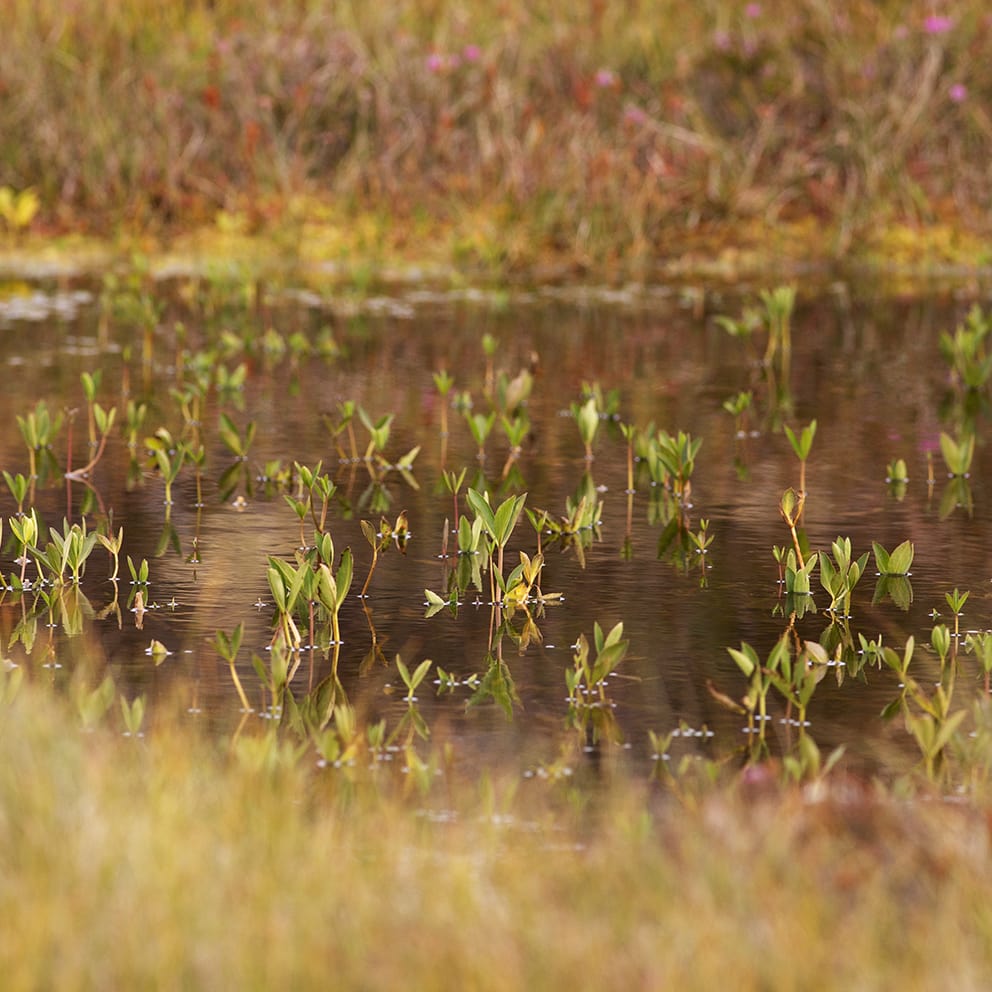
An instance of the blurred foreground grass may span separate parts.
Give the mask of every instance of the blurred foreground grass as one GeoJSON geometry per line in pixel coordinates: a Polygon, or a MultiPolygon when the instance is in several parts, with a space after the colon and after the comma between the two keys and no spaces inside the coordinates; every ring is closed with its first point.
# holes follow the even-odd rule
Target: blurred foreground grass
{"type": "Polygon", "coordinates": [[[233,749],[182,719],[160,722],[147,738],[124,738],[105,726],[84,733],[64,702],[36,683],[27,683],[0,710],[0,905],[7,923],[0,931],[0,970],[5,988],[362,989],[651,988],[980,988],[992,965],[992,918],[987,897],[992,874],[988,810],[936,799],[899,800],[871,787],[837,778],[804,790],[779,788],[760,766],[725,788],[697,787],[680,795],[622,778],[590,788],[496,777],[461,784],[444,774],[422,795],[400,774],[320,768],[269,738],[244,738],[233,749]]]}

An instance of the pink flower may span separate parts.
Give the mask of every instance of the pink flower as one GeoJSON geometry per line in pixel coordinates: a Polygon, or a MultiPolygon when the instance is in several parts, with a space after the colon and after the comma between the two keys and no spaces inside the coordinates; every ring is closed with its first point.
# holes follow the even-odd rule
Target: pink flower
{"type": "Polygon", "coordinates": [[[443,70],[445,66],[445,59],[441,54],[434,52],[427,56],[425,65],[429,72],[433,73],[437,73],[443,70]]]}
{"type": "Polygon", "coordinates": [[[648,120],[646,112],[641,108],[633,104],[629,104],[624,108],[623,119],[625,123],[635,126],[639,126],[645,124],[648,120]]]}
{"type": "Polygon", "coordinates": [[[762,12],[761,4],[752,2],[747,4],[744,10],[745,16],[752,19],[759,17],[762,12]]]}
{"type": "Polygon", "coordinates": [[[601,68],[595,73],[595,84],[601,88],[609,88],[615,86],[617,81],[616,76],[611,69],[601,68]]]}
{"type": "Polygon", "coordinates": [[[953,19],[947,16],[935,15],[930,15],[924,21],[923,26],[926,33],[932,35],[938,35],[946,33],[952,29],[954,25],[953,19]]]}
{"type": "Polygon", "coordinates": [[[956,83],[951,85],[948,91],[948,95],[951,101],[955,103],[962,103],[968,97],[968,89],[963,83],[956,83]]]}
{"type": "Polygon", "coordinates": [[[479,61],[482,53],[480,46],[473,44],[468,44],[463,48],[462,55],[465,62],[470,63],[474,63],[479,61]]]}

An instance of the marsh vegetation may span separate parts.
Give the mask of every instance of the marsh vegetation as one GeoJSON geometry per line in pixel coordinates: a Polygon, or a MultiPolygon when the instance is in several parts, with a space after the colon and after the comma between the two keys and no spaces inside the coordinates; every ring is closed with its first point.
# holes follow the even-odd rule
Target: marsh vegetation
{"type": "MultiPolygon", "coordinates": [[[[981,308],[951,296],[905,301],[835,290],[816,296],[780,291],[429,293],[374,297],[244,282],[227,271],[160,283],[139,263],[88,287],[32,287],[48,308],[30,325],[10,301],[4,362],[18,372],[5,395],[4,705],[10,727],[38,713],[38,729],[19,743],[67,790],[54,807],[22,783],[42,835],[64,802],[97,804],[85,835],[130,797],[119,844],[163,846],[200,800],[163,818],[167,778],[195,761],[222,823],[251,814],[263,835],[289,805],[300,838],[330,829],[353,857],[361,844],[338,823],[340,812],[389,825],[381,841],[429,860],[407,877],[407,896],[426,906],[428,875],[512,847],[504,883],[514,906],[503,941],[549,892],[515,890],[549,848],[573,851],[546,884],[586,882],[598,901],[659,841],[725,818],[789,816],[792,830],[822,839],[800,854],[789,831],[752,855],[756,898],[767,859],[789,850],[799,872],[828,870],[831,824],[862,818],[872,827],[857,843],[865,859],[898,835],[906,872],[943,891],[925,848],[899,831],[893,803],[909,803],[924,837],[945,829],[949,863],[987,857],[964,812],[919,803],[952,794],[982,809],[989,765],[988,678],[992,669],[984,558],[987,378],[979,373],[990,323],[981,308]],[[61,761],[92,768],[69,785],[61,761]],[[152,778],[134,799],[134,776],[152,778]]],[[[858,880],[878,941],[864,947],[888,968],[902,967],[881,951],[900,871],[858,880]]],[[[551,948],[517,958],[522,978],[565,975],[575,965],[551,948]]],[[[667,954],[646,950],[601,972],[615,982],[626,968],[679,969],[667,954]]],[[[268,943],[243,964],[255,976],[291,959],[302,980],[315,974],[268,943]]],[[[232,962],[216,933],[192,979],[201,983],[232,962]]],[[[719,860],[695,880],[704,902],[739,869],[719,860]]],[[[164,877],[131,861],[119,868],[147,901],[164,877]]],[[[661,872],[701,872],[702,844],[678,871],[659,848],[647,859],[661,872]]],[[[164,910],[168,941],[186,940],[178,891],[164,910]]],[[[141,973],[125,946],[105,965],[116,979],[141,973]]],[[[953,883],[960,912],[976,896],[971,875],[953,883]]],[[[753,975],[777,973],[775,962],[744,948],[753,975]]],[[[42,885],[37,857],[17,872],[26,885],[42,885]]],[[[207,826],[195,847],[205,859],[220,835],[207,826]]],[[[290,886],[292,933],[307,889],[290,886]]],[[[340,875],[341,885],[383,885],[383,877],[340,875]]],[[[823,900],[799,901],[818,920],[837,890],[823,900]]],[[[268,841],[260,870],[281,872],[268,841]]],[[[478,966],[460,957],[455,974],[479,976],[478,966]]],[[[238,933],[263,924],[246,908],[238,933]]],[[[25,975],[50,975],[40,953],[25,975]]],[[[75,949],[92,955],[96,928],[75,949]]],[[[581,898],[572,922],[585,934],[581,898]]]]}

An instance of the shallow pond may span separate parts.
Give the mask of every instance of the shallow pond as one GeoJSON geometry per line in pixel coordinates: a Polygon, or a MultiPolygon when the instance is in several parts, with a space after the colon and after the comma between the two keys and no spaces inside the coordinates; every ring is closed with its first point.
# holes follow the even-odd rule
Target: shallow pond
{"type": "MultiPolygon", "coordinates": [[[[928,645],[934,608],[949,620],[945,592],[969,589],[962,630],[992,627],[987,554],[991,473],[983,395],[957,392],[938,340],[965,318],[973,298],[949,291],[901,297],[839,285],[797,294],[789,366],[773,383],[761,362],[766,336],[735,339],[713,318],[740,315],[749,291],[548,289],[518,293],[399,291],[394,296],[356,298],[308,290],[243,293],[237,286],[181,279],[155,284],[9,284],[0,293],[0,360],[8,370],[0,405],[0,465],[11,474],[28,473],[28,453],[17,425],[43,399],[51,412],[74,410],[53,441],[32,501],[45,525],[112,522],[124,531],[118,616],[106,551],[97,545],[88,561],[78,616],[48,610],[35,596],[9,593],[0,608],[2,648],[35,676],[69,686],[77,667],[106,664],[123,696],[147,695],[152,726],[156,700],[179,692],[193,718],[232,728],[240,720],[238,695],[213,642],[216,631],[246,625],[237,665],[251,701],[263,707],[250,655],[266,659],[275,616],[266,556],[292,560],[301,528],[285,496],[299,494],[293,464],[323,468],[337,486],[326,521],[337,550],[353,549],[356,577],[340,612],[339,674],[344,692],[365,718],[397,725],[406,710],[395,655],[411,670],[428,657],[435,665],[417,692],[419,712],[437,739],[451,739],[458,761],[511,760],[530,770],[556,760],[570,717],[566,677],[578,636],[623,621],[629,649],[584,732],[587,752],[596,757],[608,739],[637,761],[650,757],[649,733],[683,728],[670,749],[718,755],[743,747],[745,719],[721,705],[713,690],[739,700],[747,685],[726,648],[750,642],[763,658],[790,623],[772,548],[792,543],[778,506],[785,489],[799,486],[799,463],[780,425],[818,424],[808,463],[804,528],[810,548],[826,551],[837,536],[850,536],[855,555],[909,539],[915,544],[910,593],[877,597],[874,556],[853,594],[849,620],[831,628],[828,597],[813,574],[814,607],[794,621],[800,638],[826,641],[834,659],[809,704],[810,732],[822,749],[845,743],[855,765],[898,767],[916,758],[900,720],[885,723],[878,714],[899,690],[893,673],[857,661],[858,633],[901,650],[909,634],[928,645]],[[493,503],[526,492],[526,507],[564,516],[567,498],[602,499],[598,526],[564,542],[544,533],[542,589],[563,593],[563,600],[517,612],[496,648],[488,573],[462,593],[459,607],[425,618],[425,588],[447,598],[458,559],[453,500],[442,474],[468,469],[456,512],[469,515],[464,489],[491,487],[493,503]],[[651,425],[703,440],[682,505],[636,460],[633,493],[628,494],[628,445],[620,425],[651,425]],[[524,369],[533,377],[523,409],[531,425],[514,462],[498,415],[481,461],[462,406],[482,415],[524,369]],[[390,465],[419,445],[409,474],[354,460],[341,409],[352,402],[375,420],[393,414],[383,456],[390,465]],[[143,441],[159,428],[203,447],[198,506],[196,466],[182,465],[166,508],[164,482],[143,441]],[[63,478],[90,458],[82,373],[101,370],[96,400],[118,412],[104,453],[84,483],[63,478]],[[978,441],[968,483],[949,481],[937,442],[942,431],[955,435],[964,419],[976,424],[978,441]],[[380,556],[365,599],[358,597],[373,557],[360,523],[395,519],[405,510],[411,535],[404,554],[389,545],[380,556]],[[573,407],[595,385],[604,409],[588,461],[573,407]],[[510,711],[477,691],[495,653],[513,687],[510,711]],[[145,614],[134,614],[125,556],[150,562],[145,614]],[[246,459],[239,462],[218,427],[222,412],[241,436],[256,425],[246,459]],[[739,426],[723,402],[745,390],[753,394],[749,417],[739,426]],[[898,457],[908,463],[908,484],[886,485],[887,465],[898,457]],[[148,407],[129,449],[127,400],[148,407]],[[690,542],[704,522],[712,542],[702,556],[690,542]],[[444,368],[455,383],[442,399],[432,374],[444,368]],[[438,667],[462,684],[438,687],[438,667]],[[170,654],[149,655],[153,639],[170,654]]],[[[538,549],[537,530],[523,514],[507,544],[505,571],[538,549]]],[[[3,487],[4,574],[18,573],[14,499],[3,487]]],[[[781,697],[771,692],[771,749],[788,748],[796,737],[781,697]]],[[[306,651],[292,686],[300,695],[329,671],[329,655],[306,651]]],[[[370,436],[356,413],[352,421],[359,456],[370,436]]],[[[918,678],[937,662],[918,648],[918,678]]],[[[978,683],[978,662],[968,658],[963,670],[978,683]]]]}

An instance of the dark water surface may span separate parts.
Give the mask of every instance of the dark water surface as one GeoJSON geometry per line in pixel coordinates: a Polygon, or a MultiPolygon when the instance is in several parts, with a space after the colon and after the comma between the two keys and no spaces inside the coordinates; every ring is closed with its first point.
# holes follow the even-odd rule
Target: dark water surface
{"type": "MultiPolygon", "coordinates": [[[[740,314],[741,297],[717,292],[554,290],[523,294],[401,292],[393,298],[354,300],[308,293],[271,295],[260,308],[194,306],[188,285],[157,288],[165,309],[152,336],[151,363],[143,367],[141,330],[125,321],[102,321],[98,288],[9,285],[0,297],[0,359],[6,372],[0,403],[0,466],[26,474],[28,456],[15,422],[43,398],[52,410],[75,407],[72,466],[86,456],[86,413],[80,373],[102,369],[100,402],[118,407],[118,426],[87,488],[62,479],[68,456],[66,426],[52,447],[59,466],[41,482],[34,502],[48,525],[86,510],[91,528],[110,511],[123,532],[121,600],[130,592],[124,556],[150,559],[152,604],[139,631],[130,612],[89,619],[78,636],[41,627],[31,657],[9,641],[26,608],[17,596],[0,606],[4,650],[35,675],[67,684],[82,657],[104,656],[120,692],[156,698],[178,689],[201,718],[232,726],[238,719],[238,697],[211,643],[216,629],[247,625],[239,666],[253,699],[258,696],[249,654],[265,655],[273,618],[265,556],[290,557],[299,540],[299,524],[277,487],[257,480],[267,462],[323,464],[339,487],[328,525],[337,547],[354,549],[356,580],[342,614],[340,673],[348,697],[364,714],[396,721],[403,711],[393,659],[398,652],[411,669],[425,657],[463,678],[486,668],[491,610],[468,599],[458,612],[424,619],[424,588],[444,593],[452,560],[441,559],[443,526],[454,514],[441,469],[479,471],[476,448],[461,413],[452,409],[446,447],[432,373],[444,367],[486,412],[484,333],[497,339],[494,372],[536,371],[527,411],[533,429],[516,466],[528,506],[564,514],[566,497],[592,485],[603,499],[602,523],[584,556],[549,545],[542,586],[566,596],[535,620],[542,636],[521,654],[509,640],[502,646],[519,698],[511,721],[494,703],[468,707],[469,687],[439,697],[425,684],[417,694],[428,725],[456,741],[458,755],[537,763],[555,759],[568,711],[564,676],[578,634],[623,621],[631,649],[608,690],[618,734],[636,756],[649,754],[647,730],[665,733],[684,722],[715,734],[680,746],[716,753],[740,746],[743,720],[716,703],[706,683],[738,699],[746,687],[726,649],[748,640],[764,655],[786,627],[772,547],[790,540],[777,508],[783,490],[798,485],[798,463],[777,423],[819,423],[808,468],[807,532],[812,548],[825,549],[838,534],[851,537],[855,554],[910,539],[916,544],[910,608],[874,598],[875,561],[855,592],[850,629],[900,649],[909,634],[928,644],[934,607],[947,616],[944,594],[955,586],[972,591],[962,619],[967,630],[992,627],[989,556],[991,470],[987,420],[979,410],[969,508],[954,506],[936,441],[942,429],[954,433],[955,404],[938,337],[962,319],[973,299],[949,292],[900,298],[835,286],[813,296],[799,289],[787,404],[775,406],[761,365],[762,335],[751,349],[714,324],[714,313],[740,314]],[[705,518],[714,539],[706,561],[659,551],[663,528],[651,506],[658,496],[640,469],[628,519],[627,447],[616,422],[603,422],[588,465],[570,406],[592,382],[619,391],[619,419],[703,438],[692,482],[690,528],[705,518]],[[193,469],[183,468],[166,523],[163,482],[143,456],[136,474],[122,433],[125,395],[149,405],[139,439],[161,426],[183,436],[184,420],[170,390],[177,385],[177,355],[185,348],[186,379],[194,354],[220,341],[223,330],[252,342],[246,351],[217,354],[211,367],[249,368],[243,392],[224,398],[212,387],[202,417],[204,506],[197,508],[193,469]],[[413,535],[404,557],[393,548],[382,556],[372,581],[367,615],[357,594],[371,561],[359,521],[375,520],[366,465],[340,462],[327,422],[347,400],[378,416],[395,414],[387,452],[393,459],[419,444],[414,488],[393,472],[384,491],[389,519],[406,509],[413,535]],[[235,461],[215,429],[222,409],[240,427],[258,425],[243,479],[222,499],[220,477],[235,461]],[[755,393],[749,436],[740,439],[722,401],[746,388],[755,393]],[[293,357],[293,336],[334,341],[340,354],[293,357]],[[908,462],[910,480],[901,498],[886,486],[886,465],[897,456],[908,462]],[[173,653],[159,666],[145,652],[154,637],[173,653]],[[50,638],[62,668],[42,668],[50,638]],[[383,658],[368,664],[373,629],[383,658]],[[928,484],[927,452],[934,452],[935,484],[928,484]]],[[[854,760],[870,764],[899,761],[908,744],[902,726],[883,724],[878,713],[896,692],[892,675],[870,668],[859,679],[826,677],[810,705],[811,732],[822,748],[845,742],[854,760]]],[[[95,549],[82,586],[96,614],[112,599],[106,552],[95,549]]],[[[817,641],[828,627],[827,599],[814,576],[817,608],[796,624],[803,637],[817,641]]],[[[496,426],[482,468],[497,495],[508,442],[496,426]]],[[[535,529],[523,517],[508,547],[508,562],[537,549],[535,529]]],[[[17,570],[10,526],[4,526],[3,572],[17,570]]],[[[787,744],[782,705],[774,702],[775,740],[787,744]]],[[[17,508],[4,486],[0,510],[7,519],[17,508]]],[[[295,682],[306,689],[309,658],[295,682]]],[[[355,420],[360,450],[369,435],[355,420]]]]}

